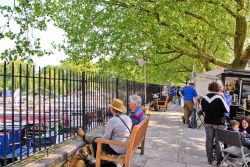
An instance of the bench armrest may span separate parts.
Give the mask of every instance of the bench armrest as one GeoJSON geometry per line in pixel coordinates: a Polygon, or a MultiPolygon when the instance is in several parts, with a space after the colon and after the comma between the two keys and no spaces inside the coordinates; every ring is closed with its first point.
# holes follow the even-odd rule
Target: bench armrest
{"type": "Polygon", "coordinates": [[[116,146],[127,147],[128,146],[128,142],[119,142],[106,139],[102,138],[98,138],[94,141],[97,143],[106,144],[118,145],[116,146]]]}

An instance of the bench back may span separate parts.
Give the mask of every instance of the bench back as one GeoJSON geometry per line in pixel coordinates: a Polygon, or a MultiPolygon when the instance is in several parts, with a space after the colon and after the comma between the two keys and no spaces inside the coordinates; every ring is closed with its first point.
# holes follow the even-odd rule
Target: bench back
{"type": "Polygon", "coordinates": [[[130,139],[128,148],[127,149],[126,156],[129,155],[130,155],[138,148],[142,141],[145,137],[148,125],[149,119],[149,117],[145,117],[145,119],[137,125],[134,125],[132,131],[130,139]]]}

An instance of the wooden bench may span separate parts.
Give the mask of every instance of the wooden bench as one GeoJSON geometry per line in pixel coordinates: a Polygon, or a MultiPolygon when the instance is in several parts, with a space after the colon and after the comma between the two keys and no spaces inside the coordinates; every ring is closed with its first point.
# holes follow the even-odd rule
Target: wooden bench
{"type": "Polygon", "coordinates": [[[161,100],[158,100],[157,103],[157,107],[160,111],[161,109],[165,112],[166,112],[168,103],[168,98],[169,100],[168,96],[166,96],[165,101],[161,100]]]}
{"type": "Polygon", "coordinates": [[[130,140],[127,142],[118,142],[101,138],[96,139],[97,144],[96,161],[96,167],[100,167],[101,163],[101,160],[105,160],[117,162],[125,164],[124,165],[124,167],[130,167],[130,162],[133,155],[136,149],[140,147],[141,151],[141,154],[144,154],[144,152],[145,138],[149,120],[149,117],[147,117],[138,125],[134,125],[133,129],[132,130],[130,140]],[[127,147],[127,150],[125,154],[123,155],[113,155],[102,152],[102,144],[110,144],[119,146],[123,147],[127,147]]]}

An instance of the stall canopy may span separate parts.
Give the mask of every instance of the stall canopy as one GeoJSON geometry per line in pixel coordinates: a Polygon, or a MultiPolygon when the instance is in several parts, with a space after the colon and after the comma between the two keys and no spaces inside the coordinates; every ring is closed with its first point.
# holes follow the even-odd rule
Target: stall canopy
{"type": "Polygon", "coordinates": [[[221,73],[225,72],[223,71],[225,70],[221,68],[217,68],[219,69],[215,69],[201,74],[195,74],[194,83],[195,81],[195,87],[199,96],[202,96],[208,93],[208,84],[213,81],[220,80],[221,80],[221,73]]]}

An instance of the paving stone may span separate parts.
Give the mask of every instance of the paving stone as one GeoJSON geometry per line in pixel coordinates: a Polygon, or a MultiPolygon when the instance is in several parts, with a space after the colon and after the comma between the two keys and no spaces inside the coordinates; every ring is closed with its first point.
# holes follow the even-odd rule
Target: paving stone
{"type": "Polygon", "coordinates": [[[180,152],[178,161],[181,162],[189,164],[190,162],[190,164],[194,164],[201,165],[201,166],[205,164],[207,164],[207,160],[206,156],[202,155],[198,155],[186,154],[181,153],[180,152]]]}
{"type": "Polygon", "coordinates": [[[170,151],[172,150],[168,151],[167,149],[159,150],[161,149],[148,149],[150,150],[145,150],[145,152],[144,156],[151,159],[156,159],[167,160],[176,161],[177,163],[178,157],[178,153],[179,155],[178,151],[174,152],[176,151],[170,151]]]}
{"type": "Polygon", "coordinates": [[[186,165],[187,164],[178,162],[172,161],[162,160],[154,159],[148,159],[146,162],[146,163],[144,167],[186,167],[186,165]]]}
{"type": "Polygon", "coordinates": [[[138,153],[134,155],[132,159],[131,166],[132,167],[141,167],[145,166],[146,162],[148,159],[148,158],[143,155],[139,155],[138,153]]]}

